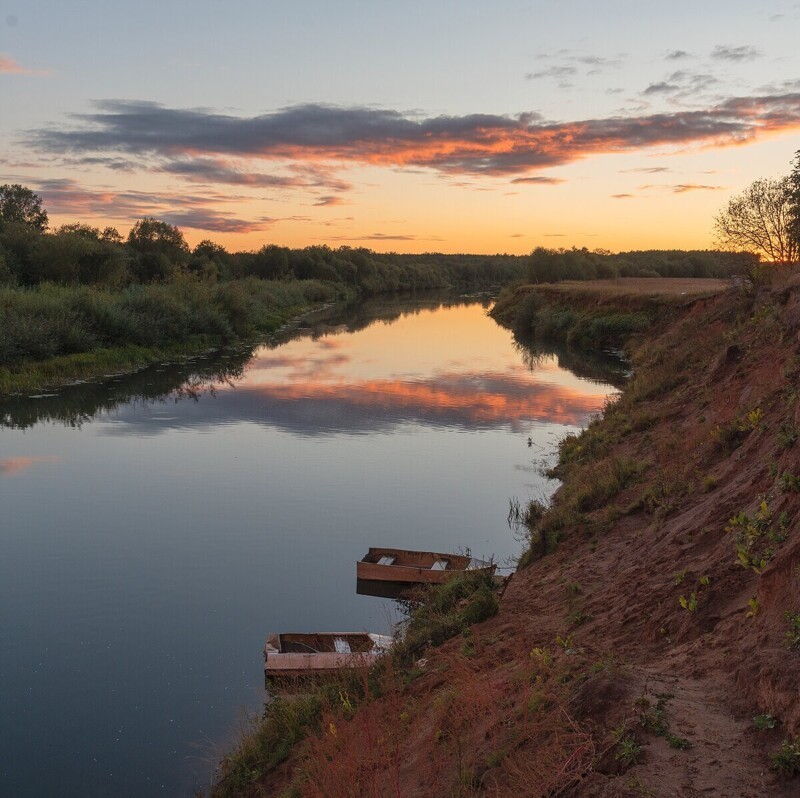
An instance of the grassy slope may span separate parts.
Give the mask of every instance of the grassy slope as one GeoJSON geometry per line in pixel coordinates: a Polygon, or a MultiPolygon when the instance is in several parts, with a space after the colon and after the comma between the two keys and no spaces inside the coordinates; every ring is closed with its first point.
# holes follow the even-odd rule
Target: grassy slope
{"type": "Polygon", "coordinates": [[[379,697],[354,712],[330,712],[317,735],[293,751],[287,763],[261,777],[241,794],[330,796],[349,795],[556,795],[597,796],[718,794],[735,796],[794,795],[797,784],[779,771],[800,770],[800,751],[791,747],[800,730],[800,631],[800,492],[800,359],[795,351],[800,328],[800,286],[785,285],[752,298],[733,292],[693,303],[663,331],[634,350],[635,375],[618,402],[577,439],[564,442],[559,469],[564,482],[543,522],[531,532],[535,553],[542,528],[556,550],[516,573],[505,591],[498,615],[426,654],[427,662],[393,678],[379,697]]]}

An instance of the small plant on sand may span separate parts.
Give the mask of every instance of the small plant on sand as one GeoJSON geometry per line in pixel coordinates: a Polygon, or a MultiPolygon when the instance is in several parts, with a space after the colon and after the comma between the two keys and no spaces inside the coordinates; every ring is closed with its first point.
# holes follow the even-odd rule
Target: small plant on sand
{"type": "Polygon", "coordinates": [[[698,602],[696,593],[692,592],[688,598],[682,595],[679,598],[679,603],[681,607],[692,613],[696,611],[698,607],[698,602]]]}
{"type": "Polygon", "coordinates": [[[681,584],[684,582],[688,572],[687,569],[685,569],[676,573],[674,577],[674,583],[676,586],[681,584]]]}
{"type": "Polygon", "coordinates": [[[756,597],[751,597],[748,601],[748,610],[746,614],[746,618],[754,618],[758,613],[760,609],[760,600],[756,597]]]}
{"type": "Polygon", "coordinates": [[[640,726],[645,730],[657,736],[666,736],[668,733],[668,723],[666,717],[666,707],[667,703],[673,696],[667,693],[658,694],[655,707],[651,708],[649,700],[644,696],[637,702],[642,708],[639,719],[640,726]]]}
{"type": "Polygon", "coordinates": [[[712,491],[717,488],[718,481],[716,477],[711,475],[708,475],[703,478],[701,485],[701,489],[703,493],[708,493],[712,491]]]}
{"type": "Polygon", "coordinates": [[[777,443],[783,448],[790,448],[795,442],[800,434],[800,427],[789,421],[785,421],[779,428],[777,435],[777,443]]]}
{"type": "Polygon", "coordinates": [[[800,774],[800,743],[796,740],[791,742],[787,739],[784,739],[778,752],[769,756],[772,763],[772,768],[785,777],[793,777],[800,774]]]}
{"type": "Polygon", "coordinates": [[[570,633],[563,638],[558,634],[556,638],[556,643],[560,646],[565,650],[569,651],[574,649],[574,634],[570,633]]]}
{"type": "Polygon", "coordinates": [[[733,534],[737,555],[737,564],[760,574],[774,555],[775,551],[774,545],[785,540],[789,517],[783,512],[777,521],[777,526],[773,521],[773,517],[766,500],[762,498],[758,509],[752,517],[741,511],[730,519],[725,531],[733,534]]]}
{"type": "Polygon", "coordinates": [[[642,750],[641,746],[634,735],[630,734],[622,738],[618,744],[618,749],[615,758],[622,763],[625,767],[629,767],[638,763],[642,750]]]}
{"type": "Polygon", "coordinates": [[[800,492],[800,476],[798,476],[789,472],[784,472],[779,479],[780,486],[783,492],[800,492]]]}
{"type": "Polygon", "coordinates": [[[673,734],[667,734],[666,737],[667,742],[671,748],[679,750],[689,750],[692,746],[691,742],[687,739],[673,734]]]}
{"type": "Polygon", "coordinates": [[[756,407],[748,412],[745,418],[739,424],[746,430],[751,431],[759,429],[764,429],[764,422],[763,424],[764,414],[760,407],[756,407]]]}
{"type": "Polygon", "coordinates": [[[774,729],[778,720],[770,714],[761,714],[753,717],[753,721],[755,729],[761,731],[774,729]]]}
{"type": "Polygon", "coordinates": [[[795,651],[800,650],[800,613],[794,613],[788,611],[784,614],[789,628],[785,635],[785,642],[788,649],[795,651]]]}

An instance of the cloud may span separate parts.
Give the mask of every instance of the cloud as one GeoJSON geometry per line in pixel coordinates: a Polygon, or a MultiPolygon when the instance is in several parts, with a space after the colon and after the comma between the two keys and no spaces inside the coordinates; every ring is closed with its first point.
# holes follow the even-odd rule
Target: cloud
{"type": "Polygon", "coordinates": [[[646,95],[665,93],[672,93],[677,91],[681,88],[678,84],[674,84],[663,81],[651,84],[642,92],[646,95]]]}
{"type": "Polygon", "coordinates": [[[672,171],[666,167],[638,167],[640,168],[635,168],[620,170],[620,173],[644,173],[648,174],[663,173],[672,171]]]}
{"type": "Polygon", "coordinates": [[[666,53],[665,58],[668,60],[681,60],[692,57],[690,53],[684,50],[676,49],[666,53]]]}
{"type": "Polygon", "coordinates": [[[412,234],[392,234],[376,232],[360,236],[346,236],[344,235],[330,236],[317,240],[347,242],[370,241],[412,241],[435,242],[443,241],[442,237],[432,236],[420,236],[412,234]]]}
{"type": "Polygon", "coordinates": [[[699,184],[679,184],[668,187],[674,193],[684,193],[694,191],[716,191],[723,190],[725,187],[699,184]]]}
{"type": "Polygon", "coordinates": [[[740,46],[731,46],[717,45],[711,53],[711,58],[727,61],[734,62],[750,61],[758,58],[762,55],[761,51],[754,47],[746,45],[740,46]]]}
{"type": "Polygon", "coordinates": [[[610,197],[616,199],[626,199],[633,198],[636,196],[635,195],[628,193],[619,193],[617,194],[610,195],[610,197]]]}
{"type": "Polygon", "coordinates": [[[563,179],[546,176],[532,176],[517,178],[511,180],[511,184],[530,184],[553,185],[561,184],[565,182],[563,179]]]}
{"type": "Polygon", "coordinates": [[[383,167],[425,168],[447,174],[520,175],[606,153],[633,152],[656,146],[729,146],[751,142],[766,134],[800,129],[800,93],[731,98],[704,109],[546,123],[538,114],[524,113],[513,116],[482,114],[424,117],[381,108],[302,104],[255,117],[237,117],[200,110],[171,109],[155,103],[116,101],[101,102],[96,113],[75,115],[76,126],[32,130],[27,141],[42,153],[81,154],[115,153],[138,157],[187,158],[240,158],[260,162],[290,162],[314,169],[367,165],[383,167]]]}
{"type": "Polygon", "coordinates": [[[526,74],[526,80],[534,80],[546,78],[563,79],[574,76],[577,72],[577,67],[566,65],[556,65],[543,70],[526,74]]]}
{"type": "Polygon", "coordinates": [[[238,218],[214,207],[222,203],[236,201],[242,198],[223,194],[211,193],[205,196],[180,194],[162,194],[133,191],[118,191],[107,188],[89,188],[71,179],[64,178],[39,181],[28,181],[43,198],[51,213],[81,217],[101,216],[128,221],[146,216],[155,216],[174,225],[218,232],[254,232],[265,228],[272,220],[265,217],[257,220],[247,220],[238,218]]]}
{"type": "Polygon", "coordinates": [[[695,191],[717,191],[725,189],[721,186],[715,186],[700,184],[684,183],[682,184],[665,185],[663,184],[650,184],[639,186],[640,190],[646,190],[659,189],[669,191],[672,193],[685,193],[695,191]]]}
{"type": "Polygon", "coordinates": [[[10,57],[0,52],[0,74],[28,75],[31,76],[43,76],[48,75],[46,71],[31,70],[22,66],[10,57]]]}
{"type": "Polygon", "coordinates": [[[652,83],[644,90],[643,95],[672,94],[679,94],[684,95],[700,93],[719,83],[718,79],[712,75],[707,73],[693,72],[685,70],[679,70],[673,72],[662,81],[652,83]]]}
{"type": "Polygon", "coordinates": [[[347,201],[340,197],[336,196],[323,196],[313,203],[314,206],[321,207],[335,206],[339,205],[348,204],[347,201]]]}
{"type": "Polygon", "coordinates": [[[192,182],[217,183],[246,187],[283,189],[290,188],[320,188],[337,191],[345,191],[351,188],[350,184],[334,176],[330,170],[317,167],[290,165],[284,174],[268,174],[250,171],[247,167],[241,168],[224,159],[207,157],[179,157],[153,167],[154,171],[159,171],[178,176],[192,182]]]}

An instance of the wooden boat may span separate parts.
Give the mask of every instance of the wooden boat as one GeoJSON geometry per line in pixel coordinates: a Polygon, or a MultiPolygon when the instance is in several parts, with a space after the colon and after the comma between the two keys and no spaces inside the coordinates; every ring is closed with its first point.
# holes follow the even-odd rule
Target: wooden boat
{"type": "Polygon", "coordinates": [[[369,667],[390,648],[394,638],[382,635],[359,632],[343,633],[286,633],[270,635],[265,644],[265,675],[267,679],[283,676],[304,676],[328,673],[344,667],[369,667]]]}
{"type": "Polygon", "coordinates": [[[397,597],[414,586],[444,583],[458,574],[470,571],[485,571],[494,575],[496,564],[465,555],[371,547],[368,552],[357,564],[357,592],[361,594],[397,597]]]}

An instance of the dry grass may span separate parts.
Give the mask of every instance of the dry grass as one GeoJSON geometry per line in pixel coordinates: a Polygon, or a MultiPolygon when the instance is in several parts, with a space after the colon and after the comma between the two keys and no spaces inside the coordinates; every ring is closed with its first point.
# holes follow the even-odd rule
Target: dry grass
{"type": "Polygon", "coordinates": [[[702,296],[712,296],[727,290],[731,285],[729,281],[718,279],[690,278],[621,278],[615,279],[584,281],[566,281],[554,284],[541,284],[538,288],[564,293],[583,294],[601,294],[614,297],[631,296],[647,296],[672,297],[691,296],[695,298],[702,296]]]}

